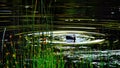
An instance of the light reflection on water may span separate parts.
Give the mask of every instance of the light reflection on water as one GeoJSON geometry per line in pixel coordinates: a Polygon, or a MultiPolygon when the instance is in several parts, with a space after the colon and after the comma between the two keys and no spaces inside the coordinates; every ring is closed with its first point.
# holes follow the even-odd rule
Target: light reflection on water
{"type": "Polygon", "coordinates": [[[43,41],[50,42],[50,40],[51,42],[50,37],[52,37],[52,43],[59,44],[73,44],[71,45],[76,44],[94,44],[98,43],[96,44],[100,43],[104,43],[105,39],[100,37],[104,37],[104,34],[92,32],[80,31],[53,31],[53,35],[51,36],[47,34],[50,32],[42,32],[34,33],[30,34],[32,33],[26,35],[25,37],[26,39],[29,43],[33,41],[30,40],[33,39],[38,42],[42,42],[43,40],[42,41],[42,36],[43,34],[41,33],[44,33],[44,36],[46,40],[43,41]],[[95,35],[97,36],[94,36],[95,35]]]}
{"type": "Polygon", "coordinates": [[[68,66],[72,64],[69,64],[70,62],[74,64],[79,63],[88,63],[88,65],[91,64],[94,66],[96,67],[94,68],[98,68],[103,66],[105,68],[105,66],[109,67],[113,67],[118,68],[116,67],[120,66],[120,50],[103,50],[105,51],[100,50],[96,50],[86,46],[87,47],[80,47],[82,46],[78,47],[82,49],[75,50],[72,49],[76,49],[74,48],[76,47],[73,47],[69,48],[71,47],[66,47],[66,51],[64,46],[63,48],[61,47],[57,48],[60,49],[60,48],[64,50],[65,51],[57,52],[56,51],[56,55],[60,55],[64,56],[64,59],[67,64],[68,62],[68,66]],[[74,50],[73,51],[70,51],[72,50],[74,50]]]}
{"type": "MultiPolygon", "coordinates": [[[[104,34],[91,32],[73,31],[56,31],[54,32],[53,33],[53,39],[52,44],[54,45],[50,48],[54,48],[54,54],[57,56],[63,56],[65,63],[66,61],[66,66],[69,67],[69,64],[70,66],[72,62],[74,64],[79,63],[84,63],[89,65],[91,64],[97,68],[103,67],[105,68],[106,66],[109,67],[118,68],[116,67],[120,66],[120,59],[119,61],[120,57],[119,58],[120,54],[120,50],[111,50],[107,49],[103,50],[101,49],[97,49],[93,47],[91,47],[92,44],[96,44],[93,46],[99,45],[96,47],[102,47],[102,45],[106,45],[106,47],[109,43],[106,44],[106,40],[104,38],[104,34]],[[66,38],[66,36],[68,36],[71,38],[66,38]],[[74,39],[75,36],[75,41],[74,39]]],[[[35,33],[33,34],[28,34],[28,36],[26,36],[28,43],[30,42],[29,36],[32,35],[35,35],[40,37],[40,33],[38,34],[39,33],[35,33]]],[[[49,42],[49,37],[47,37],[46,40],[41,40],[44,41],[49,42]]],[[[40,38],[39,41],[40,42],[41,42],[40,38]]],[[[33,38],[35,36],[31,37],[33,38]]],[[[37,40],[38,41],[36,38],[35,41],[37,40]]]]}

